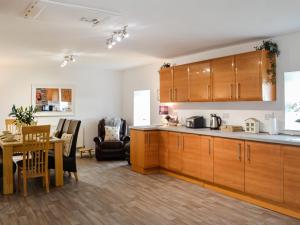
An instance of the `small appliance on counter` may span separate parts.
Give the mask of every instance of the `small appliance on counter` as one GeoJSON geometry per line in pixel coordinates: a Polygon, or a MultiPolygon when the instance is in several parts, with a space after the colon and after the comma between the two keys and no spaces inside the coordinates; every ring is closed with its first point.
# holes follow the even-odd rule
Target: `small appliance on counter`
{"type": "Polygon", "coordinates": [[[211,114],[210,125],[210,129],[214,130],[218,130],[220,127],[222,123],[222,119],[218,116],[215,114],[211,114]]]}
{"type": "Polygon", "coordinates": [[[189,128],[204,128],[205,126],[204,122],[204,118],[201,116],[192,116],[194,117],[190,117],[186,119],[186,127],[189,128]]]}

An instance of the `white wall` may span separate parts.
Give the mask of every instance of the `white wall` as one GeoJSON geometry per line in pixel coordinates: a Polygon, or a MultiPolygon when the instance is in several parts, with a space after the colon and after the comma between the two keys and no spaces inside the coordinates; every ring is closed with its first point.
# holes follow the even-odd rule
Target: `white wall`
{"type": "MultiPolygon", "coordinates": [[[[172,104],[173,110],[182,120],[191,115],[204,115],[208,121],[210,112],[215,112],[221,116],[227,124],[242,124],[243,120],[250,116],[258,118],[262,124],[262,131],[269,131],[269,121],[268,117],[274,112],[279,121],[280,128],[283,128],[284,118],[284,84],[283,78],[284,72],[300,70],[300,62],[299,58],[300,50],[300,32],[274,38],[272,39],[278,43],[281,53],[277,61],[277,101],[273,102],[248,102],[208,103],[180,103],[172,104]]],[[[167,60],[163,60],[160,64],[139,67],[123,71],[123,103],[123,115],[130,123],[133,121],[132,116],[133,101],[132,94],[134,90],[145,89],[150,89],[152,94],[151,99],[151,124],[160,124],[160,118],[158,114],[158,109],[159,103],[157,100],[157,95],[159,87],[159,76],[158,71],[161,64],[165,61],[177,64],[180,64],[220,57],[254,50],[254,46],[260,44],[260,42],[252,42],[208,51],[167,60]]]]}
{"type": "MultiPolygon", "coordinates": [[[[73,85],[75,88],[75,116],[71,118],[82,120],[81,130],[79,136],[78,143],[79,147],[83,143],[82,138],[82,128],[85,128],[85,142],[86,146],[94,146],[93,139],[97,134],[97,126],[98,122],[102,117],[109,116],[121,116],[121,78],[120,73],[116,72],[102,70],[96,66],[92,66],[82,67],[77,64],[73,64],[60,69],[59,65],[51,65],[28,67],[10,67],[0,68],[0,121],[3,121],[8,115],[13,104],[20,106],[27,106],[31,104],[31,84],[62,85],[73,85]]],[[[56,127],[59,117],[38,117],[38,123],[45,124],[50,124],[56,127]]],[[[0,130],[4,129],[4,122],[0,122],[0,130]]]]}

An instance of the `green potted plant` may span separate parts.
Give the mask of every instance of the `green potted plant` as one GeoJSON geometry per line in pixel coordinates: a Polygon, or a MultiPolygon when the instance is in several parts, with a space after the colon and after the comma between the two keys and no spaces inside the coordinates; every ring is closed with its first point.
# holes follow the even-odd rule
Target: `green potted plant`
{"type": "Polygon", "coordinates": [[[268,55],[267,55],[270,61],[270,67],[267,71],[267,72],[269,76],[269,80],[267,80],[273,84],[276,84],[276,56],[277,58],[280,54],[280,51],[278,47],[278,44],[274,42],[271,40],[263,40],[262,44],[258,46],[255,47],[256,50],[264,50],[268,51],[268,55]]]}
{"type": "Polygon", "coordinates": [[[8,115],[16,118],[16,125],[19,127],[23,126],[27,126],[36,124],[35,119],[36,108],[32,107],[34,106],[25,107],[25,108],[21,106],[22,107],[17,108],[14,104],[13,106],[10,113],[8,115]]]}

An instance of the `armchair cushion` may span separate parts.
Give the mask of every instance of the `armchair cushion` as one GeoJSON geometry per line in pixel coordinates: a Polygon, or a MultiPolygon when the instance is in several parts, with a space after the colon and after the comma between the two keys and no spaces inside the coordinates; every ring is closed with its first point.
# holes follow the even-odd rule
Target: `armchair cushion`
{"type": "Polygon", "coordinates": [[[105,136],[104,140],[107,141],[115,141],[115,140],[119,141],[120,139],[120,129],[119,127],[105,126],[105,136]]]}
{"type": "Polygon", "coordinates": [[[105,141],[101,143],[102,150],[103,149],[121,149],[123,146],[123,142],[121,141],[105,141]]]}
{"type": "Polygon", "coordinates": [[[61,139],[64,140],[63,149],[64,147],[63,152],[64,156],[69,157],[71,150],[71,146],[73,135],[74,134],[71,134],[63,133],[61,139]]]}

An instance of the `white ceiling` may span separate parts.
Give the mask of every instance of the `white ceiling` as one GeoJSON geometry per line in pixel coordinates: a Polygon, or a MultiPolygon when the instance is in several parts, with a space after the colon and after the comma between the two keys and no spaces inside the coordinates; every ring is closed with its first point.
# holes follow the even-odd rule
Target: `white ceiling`
{"type": "Polygon", "coordinates": [[[32,0],[0,0],[0,65],[35,64],[51,63],[59,65],[63,58],[64,54],[73,54],[78,55],[77,64],[97,64],[107,69],[123,69],[153,62],[159,59],[179,56],[228,45],[257,40],[300,30],[300,0],[294,0],[179,0],[54,0],[64,3],[77,4],[91,8],[105,10],[115,14],[102,24],[94,27],[79,21],[81,13],[75,10],[69,10],[64,13],[60,7],[56,7],[49,16],[42,15],[36,20],[23,18],[23,13],[32,0]],[[128,30],[131,36],[110,50],[106,48],[105,41],[114,30],[127,24],[129,25],[128,30]]]}

